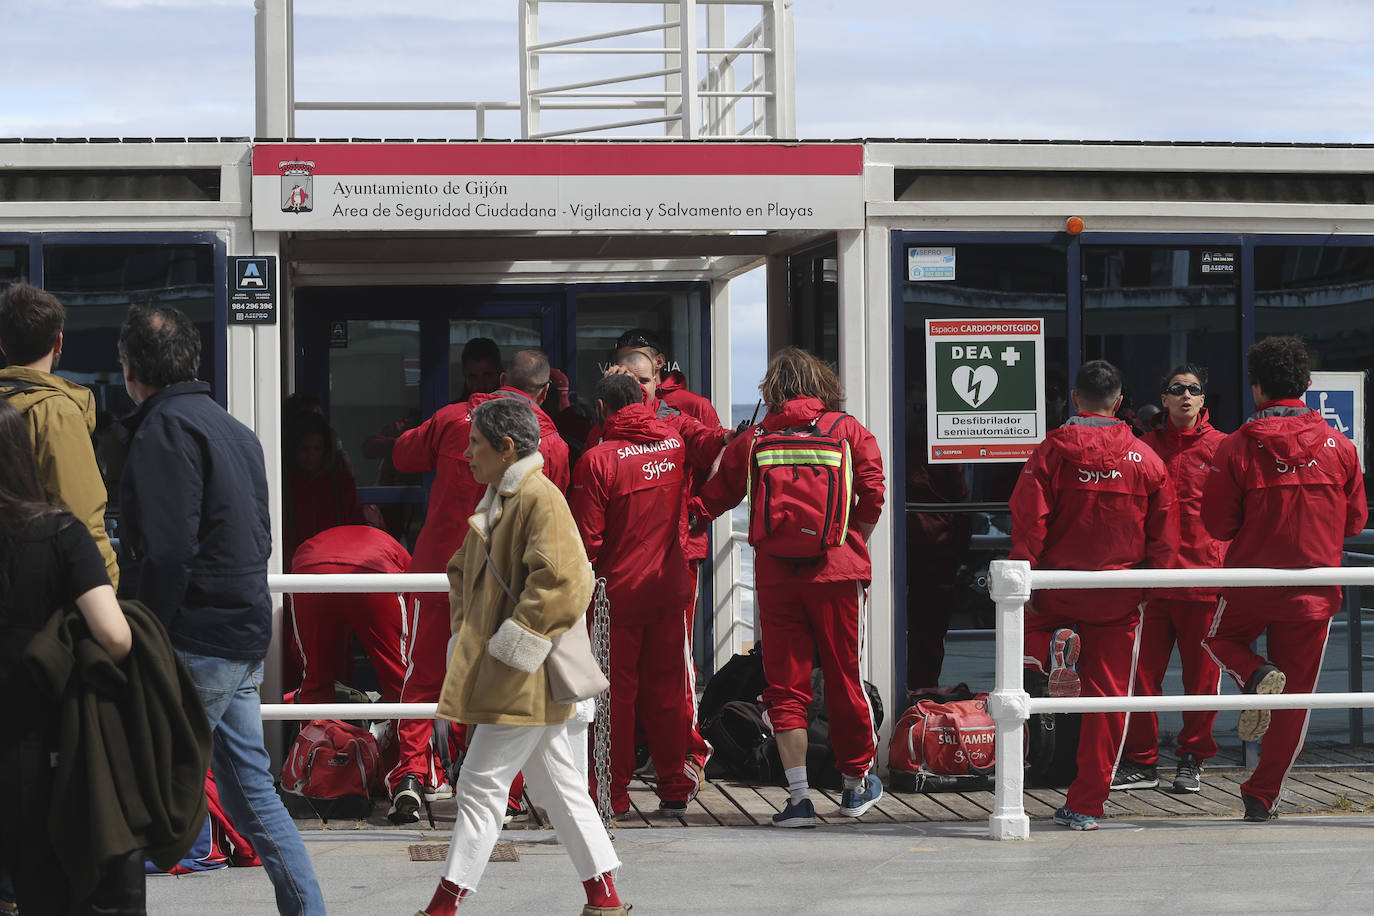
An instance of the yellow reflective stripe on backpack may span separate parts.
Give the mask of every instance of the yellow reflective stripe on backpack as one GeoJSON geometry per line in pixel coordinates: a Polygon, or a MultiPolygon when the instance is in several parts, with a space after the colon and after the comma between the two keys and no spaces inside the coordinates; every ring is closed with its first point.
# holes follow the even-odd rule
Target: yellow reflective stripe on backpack
{"type": "Polygon", "coordinates": [[[848,522],[853,501],[853,475],[850,445],[848,440],[843,440],[843,455],[844,479],[843,517],[841,531],[846,533],[841,536],[847,538],[848,522]]]}
{"type": "Polygon", "coordinates": [[[785,446],[767,447],[755,453],[755,460],[760,466],[808,464],[839,467],[844,464],[846,458],[832,450],[823,450],[785,446]]]}

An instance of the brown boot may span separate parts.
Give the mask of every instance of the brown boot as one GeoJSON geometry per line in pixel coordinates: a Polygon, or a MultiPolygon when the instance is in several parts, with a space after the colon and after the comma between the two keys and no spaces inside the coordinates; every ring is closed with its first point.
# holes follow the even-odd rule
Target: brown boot
{"type": "Polygon", "coordinates": [[[624,904],[620,906],[612,907],[598,907],[587,904],[582,911],[581,916],[628,916],[628,912],[632,909],[632,904],[624,904]]]}

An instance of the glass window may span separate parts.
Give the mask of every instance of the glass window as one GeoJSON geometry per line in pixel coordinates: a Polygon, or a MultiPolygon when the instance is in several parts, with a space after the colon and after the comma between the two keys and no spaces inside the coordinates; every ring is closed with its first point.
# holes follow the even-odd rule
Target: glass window
{"type": "Polygon", "coordinates": [[[127,414],[134,407],[126,392],[117,354],[118,332],[132,303],[176,307],[197,323],[202,342],[199,378],[209,381],[219,397],[215,323],[214,246],[207,244],[58,244],[43,247],[44,286],[68,308],[63,350],[58,374],[93,390],[97,411],[96,448],[109,495],[108,512],[117,516],[119,481],[123,461],[114,420],[127,414]]]}
{"type": "MultiPolygon", "coordinates": [[[[1374,366],[1374,247],[1326,246],[1256,246],[1255,251],[1255,339],[1278,335],[1297,334],[1306,343],[1314,370],[1345,371],[1365,371],[1374,366]]],[[[1366,375],[1365,404],[1370,404],[1374,389],[1366,375]]],[[[1366,470],[1366,492],[1374,496],[1374,481],[1366,470]]],[[[1366,449],[1366,465],[1371,464],[1366,449]]]]}
{"type": "Polygon", "coordinates": [[[838,305],[838,273],[837,248],[833,243],[821,248],[788,256],[789,288],[789,311],[791,318],[791,341],[796,345],[811,352],[835,366],[839,364],[838,305]]]}
{"type": "Polygon", "coordinates": [[[1067,262],[1065,246],[1030,244],[1007,245],[955,245],[955,278],[905,283],[904,288],[905,409],[898,430],[905,428],[905,556],[908,686],[914,688],[940,683],[945,630],[992,627],[994,607],[986,592],[988,562],[1008,555],[1010,522],[1005,505],[1021,469],[1021,464],[931,465],[927,463],[924,321],[929,318],[986,317],[1044,317],[1046,325],[1047,421],[1051,427],[1059,425],[1068,393],[1066,319],[1067,262]],[[951,505],[965,504],[962,509],[950,511],[951,505]]]}
{"type": "Polygon", "coordinates": [[[585,410],[592,410],[594,385],[614,357],[614,343],[623,332],[632,328],[645,328],[657,333],[666,349],[667,368],[681,370],[689,390],[709,397],[709,385],[702,345],[705,292],[700,289],[668,289],[646,286],[641,288],[612,291],[581,291],[576,298],[576,376],[572,379],[578,401],[585,410]]]}
{"type": "Polygon", "coordinates": [[[1107,359],[1120,369],[1125,377],[1123,412],[1128,409],[1135,415],[1159,406],[1160,380],[1172,367],[1190,361],[1208,369],[1207,405],[1213,425],[1230,433],[1240,424],[1241,394],[1234,385],[1238,376],[1239,246],[1181,247],[1109,247],[1084,245],[1082,249],[1082,273],[1084,360],[1107,359]]]}
{"type": "MultiPolygon", "coordinates": [[[[500,352],[500,365],[505,366],[516,352],[525,349],[542,349],[542,320],[536,317],[485,317],[471,320],[454,320],[450,322],[449,341],[449,394],[451,402],[464,400],[471,393],[465,379],[461,357],[463,349],[469,341],[475,338],[486,338],[496,342],[500,352]]],[[[499,383],[499,371],[494,380],[495,386],[487,387],[493,380],[479,381],[476,377],[471,381],[478,386],[475,390],[493,390],[499,383]]]]}
{"type": "Polygon", "coordinates": [[[0,246],[0,290],[12,283],[18,281],[26,281],[28,277],[28,270],[29,252],[27,246],[0,246]]]}

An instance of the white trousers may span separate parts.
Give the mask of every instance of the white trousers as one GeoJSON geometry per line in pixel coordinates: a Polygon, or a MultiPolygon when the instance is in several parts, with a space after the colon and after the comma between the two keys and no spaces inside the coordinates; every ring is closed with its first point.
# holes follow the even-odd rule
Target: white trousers
{"type": "Polygon", "coordinates": [[[523,726],[481,725],[473,727],[455,791],[458,813],[443,876],[460,887],[475,891],[502,828],[509,788],[517,772],[523,771],[528,792],[547,812],[559,838],[571,859],[581,882],[617,868],[621,865],[588,791],[586,778],[579,772],[567,722],[551,726],[523,726]]]}

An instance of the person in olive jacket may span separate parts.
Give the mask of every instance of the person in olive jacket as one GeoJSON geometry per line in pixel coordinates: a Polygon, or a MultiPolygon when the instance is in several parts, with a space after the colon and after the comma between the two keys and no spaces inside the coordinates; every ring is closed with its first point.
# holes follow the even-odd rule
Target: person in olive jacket
{"type": "Polygon", "coordinates": [[[567,725],[576,707],[553,700],[544,664],[556,637],[581,623],[593,590],[592,571],[568,505],[558,487],[543,475],[539,425],[530,406],[516,399],[492,399],[474,408],[466,456],[475,479],[488,487],[469,522],[469,533],[448,564],[452,637],[437,716],[470,725],[469,746],[455,789],[456,813],[453,837],[441,880],[422,916],[449,916],[477,887],[501,828],[509,787],[517,772],[523,771],[528,790],[546,810],[584,885],[587,901],[583,916],[623,916],[627,910],[618,898],[611,872],[621,865],[576,765],[567,725]]]}

